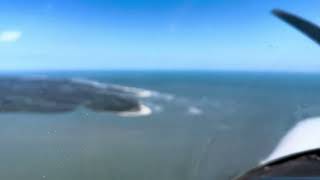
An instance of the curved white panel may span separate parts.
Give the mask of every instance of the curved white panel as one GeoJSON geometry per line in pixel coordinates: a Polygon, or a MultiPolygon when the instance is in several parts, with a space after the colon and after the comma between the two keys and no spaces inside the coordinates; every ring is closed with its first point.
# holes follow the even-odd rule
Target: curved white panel
{"type": "Polygon", "coordinates": [[[300,122],[289,131],[282,139],[275,149],[266,159],[261,162],[261,164],[264,164],[276,159],[296,153],[310,150],[318,148],[320,148],[320,117],[314,117],[316,118],[311,118],[304,120],[300,122]]]}

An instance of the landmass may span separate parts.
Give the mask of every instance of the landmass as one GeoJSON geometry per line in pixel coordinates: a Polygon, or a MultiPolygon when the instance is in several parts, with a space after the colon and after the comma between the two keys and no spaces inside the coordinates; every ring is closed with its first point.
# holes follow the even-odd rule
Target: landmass
{"type": "Polygon", "coordinates": [[[27,112],[50,113],[67,112],[72,111],[78,107],[83,106],[94,111],[103,112],[113,112],[124,115],[148,115],[151,113],[151,109],[141,103],[139,99],[151,96],[151,92],[140,89],[103,83],[82,79],[63,79],[41,78],[9,77],[0,77],[0,112],[27,112]]]}

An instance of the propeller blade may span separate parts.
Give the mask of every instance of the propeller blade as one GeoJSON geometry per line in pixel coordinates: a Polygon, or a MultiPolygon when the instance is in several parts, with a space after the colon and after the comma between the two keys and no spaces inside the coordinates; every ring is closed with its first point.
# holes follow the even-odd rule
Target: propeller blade
{"type": "Polygon", "coordinates": [[[278,9],[274,9],[272,12],[273,14],[279,18],[297,29],[306,35],[314,41],[319,45],[320,45],[320,27],[319,27],[311,22],[308,21],[302,18],[284,11],[278,9]]]}

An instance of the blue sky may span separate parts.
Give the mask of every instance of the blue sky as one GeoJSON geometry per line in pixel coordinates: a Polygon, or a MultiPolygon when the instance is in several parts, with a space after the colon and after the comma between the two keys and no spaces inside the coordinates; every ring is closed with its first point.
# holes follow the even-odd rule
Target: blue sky
{"type": "Polygon", "coordinates": [[[307,72],[320,70],[320,47],[293,29],[271,15],[270,10],[274,8],[281,8],[300,15],[320,25],[320,1],[316,0],[304,1],[280,0],[271,0],[265,1],[255,0],[123,0],[30,0],[26,1],[18,0],[0,0],[0,70],[69,70],[93,69],[108,70],[139,70],[147,69],[190,70],[194,69],[215,70],[286,71],[300,71],[307,72]]]}

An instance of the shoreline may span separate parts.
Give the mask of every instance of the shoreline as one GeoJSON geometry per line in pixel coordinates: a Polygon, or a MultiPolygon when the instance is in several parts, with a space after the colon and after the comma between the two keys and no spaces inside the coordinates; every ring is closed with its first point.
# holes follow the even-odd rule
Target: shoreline
{"type": "Polygon", "coordinates": [[[119,116],[124,117],[137,117],[148,116],[152,114],[152,112],[151,108],[145,105],[141,104],[139,106],[139,110],[137,111],[127,111],[115,113],[119,116]]]}

